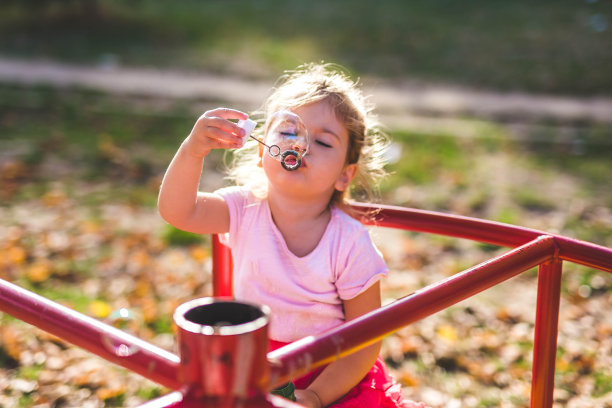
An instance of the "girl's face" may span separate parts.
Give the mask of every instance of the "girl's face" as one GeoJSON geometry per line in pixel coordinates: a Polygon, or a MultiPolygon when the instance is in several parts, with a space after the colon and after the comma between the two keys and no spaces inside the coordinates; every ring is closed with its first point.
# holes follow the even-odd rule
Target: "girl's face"
{"type": "Polygon", "coordinates": [[[311,196],[325,195],[329,200],[335,189],[342,191],[348,187],[357,170],[357,164],[346,164],[349,137],[346,129],[341,121],[337,117],[327,101],[320,101],[290,110],[300,117],[309,134],[309,145],[308,152],[302,159],[302,164],[296,171],[288,171],[282,168],[281,163],[261,151],[262,163],[270,184],[270,190],[281,190],[292,195],[311,196]]]}
{"type": "Polygon", "coordinates": [[[267,126],[265,143],[269,154],[279,160],[285,170],[293,171],[299,168],[303,157],[308,153],[309,143],[309,135],[307,130],[300,117],[294,113],[286,110],[274,113],[268,120],[267,126]]]}

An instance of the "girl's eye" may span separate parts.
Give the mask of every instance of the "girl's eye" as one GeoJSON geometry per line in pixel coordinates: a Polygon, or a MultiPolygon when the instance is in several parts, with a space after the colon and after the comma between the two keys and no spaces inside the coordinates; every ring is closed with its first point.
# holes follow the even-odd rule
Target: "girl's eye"
{"type": "Polygon", "coordinates": [[[327,148],[331,148],[332,147],[331,145],[320,140],[315,140],[316,143],[322,146],[327,148]]]}

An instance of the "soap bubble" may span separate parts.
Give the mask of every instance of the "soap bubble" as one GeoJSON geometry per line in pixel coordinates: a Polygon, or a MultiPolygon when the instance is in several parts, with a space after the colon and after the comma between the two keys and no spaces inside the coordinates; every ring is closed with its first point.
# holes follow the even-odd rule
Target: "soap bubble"
{"type": "Polygon", "coordinates": [[[270,156],[280,161],[283,168],[289,171],[297,170],[302,165],[302,158],[309,152],[309,135],[306,127],[298,115],[289,111],[284,110],[274,113],[269,119],[265,140],[265,144],[268,148],[270,156]]]}
{"type": "MultiPolygon", "coordinates": [[[[133,312],[126,308],[122,308],[112,311],[106,319],[106,323],[123,331],[134,336],[138,331],[138,322],[133,312]]],[[[104,346],[119,357],[128,357],[138,352],[139,348],[132,344],[128,344],[120,339],[112,337],[104,334],[103,339],[104,346]]]]}

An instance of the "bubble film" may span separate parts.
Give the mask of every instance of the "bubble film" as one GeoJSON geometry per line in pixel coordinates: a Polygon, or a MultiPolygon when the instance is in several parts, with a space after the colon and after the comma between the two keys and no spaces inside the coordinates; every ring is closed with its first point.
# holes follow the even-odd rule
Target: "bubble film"
{"type": "Polygon", "coordinates": [[[272,115],[269,120],[265,141],[270,156],[281,162],[282,167],[286,170],[291,171],[297,170],[302,164],[302,158],[308,153],[309,147],[309,135],[306,127],[298,115],[288,111],[279,111],[272,115]]]}

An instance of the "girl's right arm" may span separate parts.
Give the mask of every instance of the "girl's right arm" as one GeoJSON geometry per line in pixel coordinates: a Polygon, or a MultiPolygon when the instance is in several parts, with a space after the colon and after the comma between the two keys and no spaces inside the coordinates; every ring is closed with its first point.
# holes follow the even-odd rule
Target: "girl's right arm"
{"type": "Polygon", "coordinates": [[[199,183],[204,159],[212,149],[220,148],[224,149],[240,147],[244,131],[229,119],[245,119],[249,117],[244,113],[236,110],[225,108],[218,108],[206,112],[197,120],[191,132],[181,145],[169,166],[163,178],[158,199],[158,209],[163,219],[177,228],[196,233],[223,233],[229,231],[229,214],[227,206],[223,198],[215,194],[198,192],[199,183]]]}

